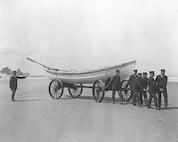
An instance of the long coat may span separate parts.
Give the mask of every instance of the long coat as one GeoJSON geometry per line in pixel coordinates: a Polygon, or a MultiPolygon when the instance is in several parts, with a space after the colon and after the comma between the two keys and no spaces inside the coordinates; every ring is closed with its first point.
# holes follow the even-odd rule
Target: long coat
{"type": "Polygon", "coordinates": [[[120,76],[117,75],[113,76],[113,77],[109,83],[109,86],[111,84],[112,85],[112,89],[113,91],[117,91],[121,89],[121,83],[120,76]]]}
{"type": "Polygon", "coordinates": [[[165,90],[166,90],[167,82],[168,79],[167,76],[160,77],[162,76],[160,75],[158,75],[156,79],[156,82],[157,86],[159,89],[162,88],[165,90]]]}
{"type": "Polygon", "coordinates": [[[134,89],[133,90],[134,87],[134,81],[137,77],[137,75],[133,74],[129,77],[129,79],[128,84],[129,82],[132,92],[134,89]]]}
{"type": "Polygon", "coordinates": [[[18,79],[24,79],[26,77],[13,76],[11,76],[9,83],[9,88],[10,86],[11,90],[16,90],[17,88],[17,83],[18,85],[17,80],[18,79]]]}
{"type": "Polygon", "coordinates": [[[146,89],[148,85],[148,78],[143,78],[142,76],[141,83],[144,89],[146,89]]]}
{"type": "Polygon", "coordinates": [[[141,83],[141,77],[136,77],[138,78],[135,78],[133,86],[133,89],[131,90],[136,91],[140,91],[144,88],[143,87],[141,83]]]}
{"type": "Polygon", "coordinates": [[[149,77],[148,81],[149,93],[151,94],[155,94],[157,91],[156,82],[153,77],[149,77]]]}

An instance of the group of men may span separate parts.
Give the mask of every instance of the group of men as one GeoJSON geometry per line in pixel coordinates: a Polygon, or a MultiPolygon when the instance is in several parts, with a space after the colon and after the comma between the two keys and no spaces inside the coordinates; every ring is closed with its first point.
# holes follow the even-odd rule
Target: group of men
{"type": "MultiPolygon", "coordinates": [[[[167,87],[167,81],[168,79],[166,75],[165,74],[165,69],[161,69],[161,74],[156,77],[156,79],[154,79],[154,71],[150,71],[150,75],[148,79],[147,77],[147,73],[146,72],[140,73],[137,74],[137,70],[134,70],[134,74],[132,74],[129,78],[129,80],[125,88],[124,89],[126,89],[130,84],[131,90],[131,94],[134,106],[136,105],[136,101],[139,106],[143,106],[143,96],[145,100],[148,100],[146,105],[149,109],[151,107],[152,99],[154,99],[154,101],[155,109],[160,110],[161,108],[161,96],[163,93],[165,105],[165,109],[169,108],[168,107],[168,102],[167,87]],[[149,93],[149,98],[146,97],[148,97],[146,91],[147,93],[147,89],[149,93]]],[[[123,100],[123,96],[121,95],[121,91],[123,88],[121,86],[120,71],[118,70],[116,70],[116,74],[110,81],[106,86],[106,88],[109,86],[111,86],[112,92],[113,104],[115,104],[115,93],[118,92],[120,99],[121,103],[123,100]]],[[[26,77],[20,77],[16,75],[16,71],[13,71],[13,74],[10,79],[9,85],[12,92],[12,96],[10,100],[15,101],[14,96],[15,98],[15,94],[17,87],[17,79],[23,79],[26,77]]]]}
{"type": "Polygon", "coordinates": [[[160,110],[161,108],[161,96],[163,93],[165,105],[165,109],[167,109],[168,105],[167,85],[167,83],[168,78],[165,74],[165,69],[161,69],[161,74],[156,77],[156,79],[154,79],[155,74],[154,71],[151,71],[149,72],[150,74],[149,78],[147,78],[147,74],[148,73],[144,72],[142,77],[142,73],[138,73],[138,76],[137,74],[137,70],[134,70],[134,74],[130,76],[129,81],[130,86],[131,88],[131,92],[133,95],[133,105],[136,105],[136,98],[139,98],[139,102],[138,102],[140,106],[143,106],[142,95],[146,101],[147,100],[147,96],[146,92],[148,87],[149,97],[146,106],[150,109],[152,100],[153,98],[154,100],[155,109],[160,110]]]}
{"type": "MultiPolygon", "coordinates": [[[[130,84],[131,90],[132,102],[134,106],[135,106],[137,102],[138,106],[143,106],[143,96],[146,101],[146,106],[149,108],[151,108],[152,99],[154,99],[154,103],[156,111],[157,110],[161,110],[161,96],[163,93],[165,105],[165,109],[169,108],[168,107],[168,103],[167,86],[167,81],[168,79],[166,75],[165,74],[165,69],[161,69],[161,74],[156,77],[156,79],[154,79],[154,75],[155,75],[154,71],[150,71],[149,74],[150,74],[148,79],[147,77],[147,73],[146,72],[140,73],[137,74],[137,70],[134,70],[134,74],[132,74],[129,78],[129,80],[125,88],[123,89],[126,89],[130,84]],[[147,98],[147,90],[149,93],[149,98],[147,98]]],[[[120,71],[118,70],[117,69],[116,74],[111,80],[106,87],[108,87],[111,83],[112,85],[112,91],[113,105],[115,102],[115,92],[117,91],[119,95],[121,102],[123,101],[123,95],[122,97],[121,92],[122,86],[121,88],[120,71]]]]}

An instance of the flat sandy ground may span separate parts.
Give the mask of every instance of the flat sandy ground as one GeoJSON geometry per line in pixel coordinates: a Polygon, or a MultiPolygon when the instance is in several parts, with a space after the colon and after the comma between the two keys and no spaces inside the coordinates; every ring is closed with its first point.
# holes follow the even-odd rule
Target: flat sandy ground
{"type": "Polygon", "coordinates": [[[19,80],[19,86],[16,95],[17,102],[11,102],[10,99],[11,93],[8,84],[9,79],[0,79],[0,142],[178,142],[178,83],[168,83],[169,105],[169,110],[156,111],[155,109],[147,109],[146,107],[142,108],[128,104],[122,105],[117,102],[114,106],[112,103],[110,91],[106,93],[106,99],[101,103],[96,103],[93,99],[91,89],[84,89],[82,96],[77,99],[72,99],[69,95],[68,90],[66,89],[61,99],[55,100],[50,97],[48,93],[48,88],[49,80],[45,78],[38,78],[34,79],[31,78],[23,80],[19,80]]]}

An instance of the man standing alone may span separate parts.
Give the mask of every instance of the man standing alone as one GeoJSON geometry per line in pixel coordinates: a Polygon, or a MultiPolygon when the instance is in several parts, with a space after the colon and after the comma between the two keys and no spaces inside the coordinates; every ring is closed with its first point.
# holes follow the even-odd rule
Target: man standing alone
{"type": "Polygon", "coordinates": [[[156,79],[158,90],[158,108],[161,109],[161,94],[163,93],[165,105],[165,109],[167,109],[168,105],[168,100],[167,89],[166,85],[167,87],[167,81],[168,79],[166,75],[165,74],[165,69],[161,69],[161,75],[158,75],[156,79]]]}
{"type": "Polygon", "coordinates": [[[23,79],[27,77],[22,77],[16,76],[16,71],[13,71],[13,74],[10,79],[9,85],[12,92],[11,100],[14,101],[15,101],[14,96],[15,98],[15,94],[17,87],[17,79],[23,79]]]}

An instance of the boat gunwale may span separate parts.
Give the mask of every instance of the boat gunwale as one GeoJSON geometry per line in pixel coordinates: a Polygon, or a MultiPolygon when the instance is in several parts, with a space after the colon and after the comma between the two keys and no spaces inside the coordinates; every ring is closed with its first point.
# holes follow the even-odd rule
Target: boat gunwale
{"type": "Polygon", "coordinates": [[[101,69],[97,69],[89,71],[79,72],[60,72],[56,70],[47,68],[46,70],[45,68],[45,71],[51,74],[60,75],[79,75],[86,74],[95,73],[103,71],[106,71],[120,67],[128,66],[128,65],[136,63],[136,60],[135,60],[121,64],[108,67],[106,67],[101,69]]]}

